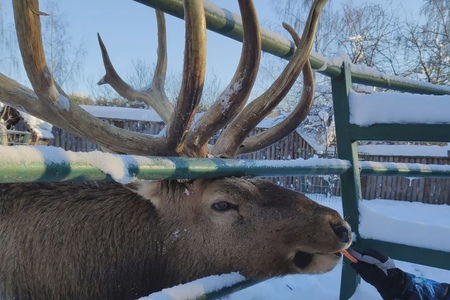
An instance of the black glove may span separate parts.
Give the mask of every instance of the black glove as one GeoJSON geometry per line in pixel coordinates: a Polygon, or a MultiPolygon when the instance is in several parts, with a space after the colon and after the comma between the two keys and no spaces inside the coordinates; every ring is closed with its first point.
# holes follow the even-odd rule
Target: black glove
{"type": "Polygon", "coordinates": [[[387,256],[375,250],[368,249],[361,253],[351,249],[347,251],[359,261],[356,263],[350,263],[351,267],[367,282],[376,288],[384,300],[393,300],[400,297],[403,292],[405,285],[405,279],[404,272],[397,268],[396,268],[393,260],[387,256]]]}

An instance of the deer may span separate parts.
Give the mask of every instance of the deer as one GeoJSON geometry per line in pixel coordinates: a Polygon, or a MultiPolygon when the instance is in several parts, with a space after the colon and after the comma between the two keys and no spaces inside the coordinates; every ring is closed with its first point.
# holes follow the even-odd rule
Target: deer
{"type": "MultiPolygon", "coordinates": [[[[238,272],[247,278],[255,280],[290,274],[316,274],[331,271],[341,259],[340,251],[351,245],[351,228],[338,212],[315,202],[305,195],[262,179],[243,176],[183,180],[135,181],[128,184],[113,182],[41,182],[0,184],[0,299],[135,299],[166,288],[211,275],[238,272]]],[[[40,29],[40,13],[38,0],[14,0],[13,4],[18,39],[24,65],[33,89],[29,89],[0,73],[0,100],[73,133],[93,141],[115,153],[149,156],[172,156],[198,158],[230,158],[264,148],[292,132],[306,116],[313,101],[314,87],[312,70],[308,59],[320,14],[327,0],[314,0],[301,38],[289,25],[283,24],[296,44],[296,51],[278,78],[264,93],[246,105],[258,71],[261,53],[260,29],[254,4],[248,0],[238,0],[244,28],[241,58],[231,82],[212,106],[195,123],[193,117],[201,99],[205,71],[206,31],[203,0],[183,0],[186,35],[182,85],[175,105],[171,104],[163,90],[167,61],[165,51],[165,22],[163,13],[156,10],[158,29],[158,60],[151,88],[137,91],[121,79],[114,68],[102,39],[98,36],[106,73],[98,84],[108,84],[129,101],[139,99],[157,111],[166,124],[165,133],[155,136],[126,131],[96,119],[73,102],[54,80],[45,60],[40,29]],[[301,72],[303,76],[303,93],[297,106],[284,121],[258,135],[249,136],[249,132],[285,97],[301,72]],[[221,134],[214,145],[209,145],[209,139],[221,129],[221,134]]]]}

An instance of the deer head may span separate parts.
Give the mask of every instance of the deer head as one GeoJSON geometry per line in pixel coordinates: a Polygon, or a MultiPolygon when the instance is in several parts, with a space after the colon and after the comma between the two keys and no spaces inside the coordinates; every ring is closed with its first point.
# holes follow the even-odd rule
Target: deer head
{"type": "MultiPolygon", "coordinates": [[[[93,141],[115,152],[128,154],[166,156],[180,156],[202,158],[211,156],[229,158],[264,148],[292,132],[307,115],[313,99],[313,75],[308,59],[320,14],[327,0],[314,1],[301,39],[290,26],[284,24],[298,47],[283,72],[263,94],[245,106],[256,78],[260,59],[261,45],[258,21],[252,1],[238,0],[244,26],[242,53],[238,67],[229,85],[212,106],[194,123],[194,115],[201,99],[205,70],[205,18],[202,0],[187,0],[183,1],[186,26],[185,53],[182,84],[176,104],[173,109],[164,92],[164,80],[166,68],[164,15],[157,11],[159,33],[158,62],[151,88],[144,91],[137,91],[122,80],[114,69],[99,35],[99,40],[106,72],[99,84],[109,84],[120,94],[130,100],[138,99],[153,107],[166,124],[165,134],[153,137],[115,127],[95,118],[70,100],[54,80],[45,60],[41,34],[38,0],[13,0],[17,34],[25,68],[34,91],[30,90],[0,74],[0,93],[9,103],[72,133],[93,141]],[[256,136],[248,137],[249,132],[285,97],[302,70],[304,83],[301,100],[290,116],[276,126],[256,136]],[[208,142],[219,130],[223,131],[215,145],[210,147],[208,142]]],[[[173,271],[163,285],[161,278],[151,288],[145,287],[147,292],[210,274],[235,270],[246,260],[247,266],[240,271],[251,279],[291,273],[316,273],[328,271],[337,264],[339,257],[336,252],[350,245],[350,228],[337,212],[314,202],[303,195],[262,180],[244,178],[197,179],[191,182],[165,181],[136,184],[135,189],[141,198],[120,186],[111,187],[99,185],[102,190],[95,191],[61,183],[51,187],[29,185],[28,191],[20,185],[10,194],[19,199],[7,203],[22,203],[20,207],[35,207],[42,232],[55,226],[44,226],[39,213],[41,205],[51,205],[61,198],[70,205],[72,197],[81,207],[76,211],[58,208],[62,212],[70,211],[75,218],[92,217],[92,212],[105,216],[101,209],[90,209],[89,205],[99,205],[112,211],[109,216],[121,215],[123,220],[140,220],[135,213],[139,213],[146,222],[147,231],[142,233],[140,226],[130,226],[147,238],[152,236],[166,245],[192,263],[198,263],[197,269],[184,268],[174,275],[173,271]],[[187,228],[190,234],[181,234],[178,244],[171,241],[172,232],[178,233],[178,228],[187,228]],[[262,240],[266,243],[255,255],[246,249],[256,249],[262,240]],[[252,260],[242,259],[241,253],[250,253],[252,260]],[[40,204],[35,200],[38,189],[41,196],[40,204]],[[90,200],[83,203],[75,199],[85,199],[85,195],[90,200]],[[228,257],[224,257],[224,249],[230,249],[228,257]],[[199,247],[199,241],[210,247],[199,247]],[[238,262],[236,266],[228,262],[238,262]],[[211,243],[214,237],[218,242],[211,243]]],[[[111,224],[94,217],[91,227],[86,227],[83,222],[65,222],[70,226],[83,223],[83,229],[75,230],[85,253],[95,261],[104,248],[86,247],[86,235],[96,241],[104,229],[107,233],[111,224]]],[[[157,252],[155,261],[161,262],[159,250],[148,246],[145,240],[137,245],[130,245],[126,239],[130,235],[119,232],[116,236],[125,239],[121,244],[124,250],[134,250],[140,247],[146,251],[150,248],[157,252]]],[[[168,265],[158,268],[153,276],[161,277],[160,271],[179,264],[179,257],[167,258],[168,265]]],[[[113,293],[122,283],[104,279],[113,293]]],[[[4,236],[15,240],[7,221],[0,228],[6,228],[4,236]]],[[[1,220],[22,221],[23,209],[17,209],[18,217],[5,218],[1,220]]],[[[45,220],[59,225],[60,212],[45,220]]],[[[79,251],[72,260],[73,265],[79,267],[79,251]]],[[[67,236],[55,231],[54,238],[59,241],[67,236]]],[[[45,240],[46,247],[61,253],[45,240]]],[[[42,267],[53,267],[43,258],[42,267]]],[[[16,251],[3,251],[4,258],[16,251]]],[[[100,285],[89,282],[97,292],[100,285]]],[[[142,255],[138,255],[133,261],[142,261],[142,255]]],[[[61,290],[65,293],[67,289],[63,281],[61,290]]],[[[135,281],[130,279],[130,286],[134,287],[135,281]]],[[[60,274],[50,269],[49,274],[60,274]]],[[[63,243],[72,249],[71,243],[63,243]]],[[[44,249],[38,245],[32,249],[44,249]]],[[[35,228],[34,222],[28,228],[35,228]]]]}
{"type": "Polygon", "coordinates": [[[13,1],[16,26],[20,49],[27,74],[33,87],[34,92],[0,74],[0,90],[9,103],[72,133],[93,141],[106,148],[118,153],[143,155],[180,156],[204,158],[209,156],[229,158],[241,154],[259,150],[283,138],[293,131],[306,116],[312,103],[314,91],[312,71],[308,60],[320,13],[327,0],[314,1],[301,39],[289,25],[283,24],[292,36],[297,48],[286,67],[272,85],[261,95],[245,106],[255,81],[260,61],[261,45],[258,21],[252,1],[238,0],[243,22],[244,32],[241,58],[231,82],[211,107],[193,124],[194,116],[201,99],[205,72],[206,54],[206,26],[202,0],[184,1],[186,32],[185,51],[182,84],[175,108],[168,100],[164,90],[164,82],[167,62],[166,55],[164,14],[157,11],[158,29],[158,60],[151,88],[140,92],[122,80],[115,70],[110,60],[104,43],[98,35],[106,73],[98,84],[109,84],[121,95],[131,101],[140,100],[153,107],[166,124],[166,135],[154,137],[139,133],[127,131],[102,122],[89,114],[72,101],[54,80],[47,66],[42,43],[39,6],[37,0],[27,1],[13,1]],[[303,69],[304,86],[301,100],[290,116],[276,126],[256,136],[247,136],[263,118],[269,114],[286,95],[303,69]],[[220,130],[224,130],[215,145],[210,147],[207,142],[220,130]]]}

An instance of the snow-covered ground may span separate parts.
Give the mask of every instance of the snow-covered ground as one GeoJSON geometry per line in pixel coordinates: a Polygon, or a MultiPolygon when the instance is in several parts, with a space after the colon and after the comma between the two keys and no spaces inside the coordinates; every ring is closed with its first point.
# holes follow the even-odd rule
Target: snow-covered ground
{"type": "MultiPolygon", "coordinates": [[[[361,234],[366,237],[372,237],[382,238],[384,234],[388,233],[387,240],[391,237],[395,237],[397,242],[401,241],[408,244],[414,244],[442,250],[450,251],[450,205],[434,205],[388,200],[363,201],[361,208],[361,234]],[[377,225],[377,230],[373,230],[375,221],[377,225]]],[[[256,299],[266,300],[273,299],[295,299],[330,300],[339,299],[342,260],[332,271],[321,275],[294,275],[270,279],[237,292],[225,298],[229,300],[256,299]]],[[[228,285],[245,279],[238,274],[228,274],[224,277],[214,276],[198,280],[194,282],[158,292],[140,299],[155,300],[191,299],[204,293],[216,290],[218,286],[228,285]]],[[[450,282],[450,271],[404,262],[396,261],[396,265],[405,271],[416,275],[442,282],[450,282]]],[[[382,299],[374,288],[369,284],[361,282],[351,300],[377,300],[382,299]]],[[[341,199],[337,197],[324,199],[320,197],[317,201],[342,213],[341,199]]],[[[314,199],[316,195],[307,195],[314,199]]]]}

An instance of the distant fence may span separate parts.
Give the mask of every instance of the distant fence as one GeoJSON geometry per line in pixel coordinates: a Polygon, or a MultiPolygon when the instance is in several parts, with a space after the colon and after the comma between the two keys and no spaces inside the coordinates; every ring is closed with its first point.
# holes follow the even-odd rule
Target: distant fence
{"type": "MultiPolygon", "coordinates": [[[[49,143],[49,145],[62,148],[66,150],[85,152],[97,150],[102,150],[102,147],[88,140],[81,138],[66,131],[57,127],[53,126],[52,132],[55,138],[49,143]]],[[[164,125],[162,122],[135,121],[125,120],[109,120],[104,120],[117,127],[125,129],[132,131],[145,133],[150,134],[157,134],[163,129],[164,125]]]]}
{"type": "MultiPolygon", "coordinates": [[[[373,199],[377,198],[386,199],[392,199],[427,203],[432,204],[450,204],[450,178],[408,178],[397,176],[361,176],[362,192],[362,199],[373,199]]],[[[360,157],[361,160],[385,162],[415,163],[444,165],[450,165],[450,157],[398,157],[365,155],[360,157]]]]}
{"type": "MultiPolygon", "coordinates": [[[[383,176],[364,176],[361,178],[362,184],[362,198],[367,199],[373,199],[377,198],[419,202],[435,204],[450,204],[450,178],[411,178],[383,176]]],[[[306,193],[323,195],[323,198],[341,195],[339,175],[318,175],[316,176],[299,176],[271,177],[267,179],[288,188],[306,193]]],[[[264,159],[281,160],[303,158],[309,158],[314,154],[314,150],[298,133],[294,132],[282,140],[260,151],[240,156],[240,158],[251,159],[264,159]]],[[[59,128],[54,127],[53,132],[55,137],[49,144],[66,150],[87,152],[101,149],[101,147],[94,143],[71,134],[59,128]]],[[[118,127],[133,131],[151,134],[157,134],[163,129],[164,124],[159,122],[116,120],[111,120],[106,121],[118,127]]],[[[374,161],[416,163],[450,165],[450,158],[420,157],[421,158],[405,157],[371,156],[365,155],[360,157],[361,160],[374,161]]],[[[256,134],[264,129],[257,129],[251,134],[256,134]]]]}

